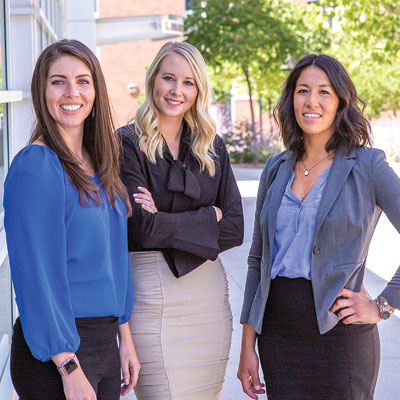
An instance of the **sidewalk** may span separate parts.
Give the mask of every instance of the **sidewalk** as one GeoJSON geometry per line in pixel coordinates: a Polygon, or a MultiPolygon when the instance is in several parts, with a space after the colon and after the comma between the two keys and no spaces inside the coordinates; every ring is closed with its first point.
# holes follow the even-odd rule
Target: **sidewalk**
{"type": "MultiPolygon", "coordinates": [[[[239,321],[247,269],[247,255],[251,244],[255,207],[255,198],[261,169],[244,167],[235,167],[234,171],[243,197],[243,203],[245,218],[245,238],[242,246],[223,253],[221,257],[226,269],[230,286],[230,299],[234,321],[234,328],[231,351],[224,386],[220,400],[241,400],[250,399],[242,392],[240,383],[236,377],[237,366],[239,361],[241,330],[239,321]]],[[[382,216],[377,228],[370,250],[368,258],[368,268],[365,278],[365,284],[372,297],[376,297],[396,270],[400,263],[399,250],[400,240],[397,232],[391,225],[385,216],[382,216]]],[[[400,396],[400,318],[393,316],[387,321],[382,321],[379,325],[381,341],[381,365],[374,400],[397,400],[400,396]]],[[[396,172],[400,175],[400,166],[395,166],[396,172]]],[[[259,396],[259,400],[266,400],[266,395],[259,396]]]]}

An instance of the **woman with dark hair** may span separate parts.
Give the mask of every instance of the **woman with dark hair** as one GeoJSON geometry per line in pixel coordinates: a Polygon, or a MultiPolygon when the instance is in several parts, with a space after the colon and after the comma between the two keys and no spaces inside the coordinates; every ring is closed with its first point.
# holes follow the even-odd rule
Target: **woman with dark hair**
{"type": "Polygon", "coordinates": [[[372,236],[382,209],[400,233],[400,180],[387,163],[383,151],[366,147],[371,144],[370,126],[358,105],[365,105],[357,96],[356,90],[349,76],[341,64],[331,56],[311,54],[302,58],[291,72],[285,83],[275,113],[286,150],[268,159],[262,174],[257,199],[253,240],[248,259],[248,272],[241,321],[243,325],[241,358],[238,373],[244,392],[254,399],[264,391],[258,375],[258,358],[254,349],[257,342],[269,400],[331,400],[372,400],[379,367],[380,352],[377,322],[388,318],[395,308],[400,308],[400,268],[376,300],[370,299],[363,285],[366,258],[372,236]]]}
{"type": "Polygon", "coordinates": [[[38,58],[32,78],[31,90],[36,122],[29,144],[15,156],[7,175],[4,194],[5,225],[11,270],[20,317],[15,322],[11,350],[11,375],[14,386],[21,400],[45,399],[118,399],[135,385],[140,367],[136,355],[128,323],[133,305],[133,295],[127,247],[126,220],[131,208],[126,190],[119,177],[119,143],[113,127],[104,78],[97,57],[83,44],[74,40],[62,40],[47,47],[38,58]],[[123,375],[124,386],[121,390],[121,366],[123,375]]]}

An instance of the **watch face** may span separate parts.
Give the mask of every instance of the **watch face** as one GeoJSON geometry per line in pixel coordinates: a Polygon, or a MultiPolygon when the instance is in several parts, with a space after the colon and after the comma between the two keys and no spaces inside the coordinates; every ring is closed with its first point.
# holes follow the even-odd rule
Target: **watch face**
{"type": "Polygon", "coordinates": [[[68,361],[63,365],[65,372],[69,375],[78,368],[78,366],[74,359],[72,359],[68,361]]]}
{"type": "Polygon", "coordinates": [[[381,314],[381,318],[385,320],[387,320],[390,316],[391,315],[389,311],[385,311],[381,314]]]}

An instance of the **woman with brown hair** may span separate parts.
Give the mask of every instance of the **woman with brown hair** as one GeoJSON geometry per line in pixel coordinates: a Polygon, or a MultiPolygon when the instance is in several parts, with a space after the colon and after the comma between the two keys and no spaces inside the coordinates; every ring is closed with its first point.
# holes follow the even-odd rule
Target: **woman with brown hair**
{"type": "Polygon", "coordinates": [[[269,400],[285,400],[372,400],[378,373],[380,353],[377,322],[388,318],[395,308],[400,308],[400,268],[375,301],[370,299],[363,284],[368,248],[382,209],[400,233],[400,180],[387,163],[383,151],[371,148],[370,126],[359,105],[363,105],[347,72],[337,60],[329,56],[311,54],[302,58],[290,73],[275,111],[286,151],[271,157],[267,162],[261,177],[256,210],[253,239],[248,259],[248,272],[241,321],[243,325],[242,347],[238,376],[246,393],[255,400],[264,390],[258,376],[258,358],[254,348],[257,342],[269,400]]]}
{"type": "Polygon", "coordinates": [[[231,168],[228,154],[221,138],[216,135],[216,127],[208,111],[211,98],[211,89],[204,60],[197,48],[185,42],[169,43],[161,48],[147,71],[146,80],[146,100],[137,111],[134,124],[120,129],[123,145],[123,155],[121,163],[121,177],[131,195],[133,214],[128,223],[128,237],[135,295],[135,305],[130,323],[133,337],[143,367],[135,392],[139,400],[218,400],[221,391],[231,343],[232,319],[228,298],[228,286],[224,268],[218,256],[220,252],[241,244],[243,236],[243,219],[240,195],[231,168]]]}
{"type": "Polygon", "coordinates": [[[126,190],[119,177],[118,163],[119,151],[118,139],[114,133],[104,78],[97,57],[83,44],[74,40],[62,40],[47,47],[38,58],[32,78],[31,91],[36,120],[36,125],[29,144],[16,155],[10,167],[6,180],[4,201],[6,234],[12,275],[20,317],[15,321],[11,352],[11,375],[14,386],[21,400],[45,399],[90,399],[117,400],[135,385],[140,367],[132,340],[128,323],[133,305],[133,296],[127,248],[126,217],[132,212],[126,190]],[[124,385],[121,390],[121,367],[124,385]],[[119,350],[116,342],[119,334],[119,350]]]}

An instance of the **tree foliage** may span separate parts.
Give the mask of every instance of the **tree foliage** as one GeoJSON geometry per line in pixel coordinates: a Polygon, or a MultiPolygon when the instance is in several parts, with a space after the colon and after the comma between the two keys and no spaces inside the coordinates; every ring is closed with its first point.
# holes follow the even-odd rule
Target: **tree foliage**
{"type": "MultiPolygon", "coordinates": [[[[194,0],[191,4],[194,13],[186,19],[186,26],[188,33],[188,41],[199,48],[213,71],[213,81],[216,91],[221,99],[227,96],[233,84],[247,90],[251,99],[255,95],[276,98],[280,87],[287,75],[284,66],[295,57],[300,57],[309,51],[319,51],[329,45],[329,35],[322,19],[318,13],[311,18],[307,12],[307,8],[294,3],[289,0],[220,0],[198,1],[194,0]]],[[[254,130],[254,113],[252,109],[252,125],[254,130]]]]}
{"type": "Polygon", "coordinates": [[[338,21],[344,34],[348,40],[368,51],[368,56],[378,61],[384,60],[389,56],[397,56],[400,51],[400,9],[398,1],[388,0],[360,0],[356,1],[352,0],[322,0],[321,3],[338,21]]]}
{"type": "Polygon", "coordinates": [[[356,1],[350,0],[322,0],[321,3],[325,8],[330,17],[336,22],[337,27],[334,34],[330,53],[339,59],[348,70],[355,84],[359,94],[367,103],[366,113],[371,117],[375,117],[387,110],[400,110],[400,70],[398,66],[398,61],[400,54],[400,6],[391,0],[360,0],[356,1]]]}
{"type": "MultiPolygon", "coordinates": [[[[334,56],[345,65],[356,86],[360,96],[367,102],[366,113],[372,118],[387,110],[400,110],[400,70],[398,63],[400,52],[400,6],[392,0],[321,0],[305,6],[297,4],[290,0],[192,0],[193,13],[186,21],[188,41],[201,50],[211,69],[210,73],[217,97],[222,102],[228,97],[233,86],[238,91],[275,102],[279,94],[281,86],[288,73],[283,66],[287,65],[290,59],[298,60],[303,54],[323,52],[334,56]],[[328,28],[329,21],[333,25],[332,29],[328,28]]],[[[264,106],[269,102],[263,101],[264,106]]]]}

